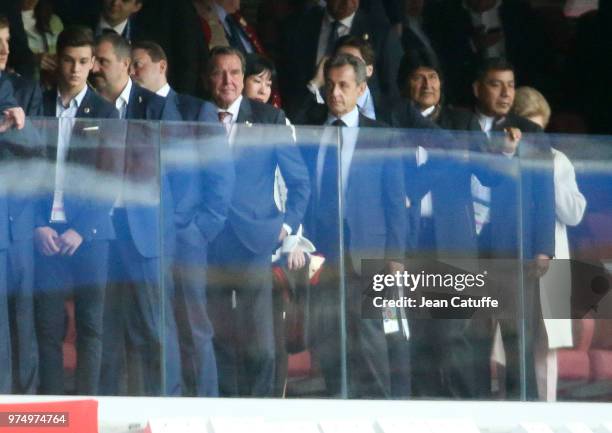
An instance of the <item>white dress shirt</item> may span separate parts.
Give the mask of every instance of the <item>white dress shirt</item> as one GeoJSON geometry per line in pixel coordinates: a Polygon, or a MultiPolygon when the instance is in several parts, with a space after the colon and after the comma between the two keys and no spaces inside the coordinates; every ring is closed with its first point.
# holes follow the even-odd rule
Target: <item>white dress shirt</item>
{"type": "Polygon", "coordinates": [[[235,140],[236,128],[232,127],[234,126],[237,120],[241,103],[244,98],[241,94],[226,110],[217,106],[216,109],[218,114],[224,112],[231,114],[223,119],[223,123],[228,135],[228,144],[232,148],[235,140]]]}
{"type": "MultiPolygon", "coordinates": [[[[432,199],[431,192],[429,192],[421,199],[421,208],[420,213],[422,217],[426,217],[430,218],[433,214],[433,204],[432,199]]],[[[428,159],[428,153],[426,149],[418,145],[417,149],[416,158],[417,166],[420,166],[426,163],[428,159]]],[[[421,111],[421,115],[426,118],[433,113],[436,108],[435,105],[425,110],[421,111]]]]}
{"type": "Polygon", "coordinates": [[[156,94],[165,98],[167,97],[171,89],[171,88],[167,82],[166,84],[159,89],[155,92],[156,94]]]}
{"type": "Polygon", "coordinates": [[[54,194],[52,209],[50,217],[50,222],[66,222],[63,197],[66,169],[66,160],[68,153],[72,131],[78,109],[82,102],[87,92],[87,85],[84,88],[64,106],[60,92],[57,92],[56,107],[56,118],[58,118],[58,137],[56,163],[54,194]]]}
{"type": "MultiPolygon", "coordinates": [[[[356,106],[354,109],[340,118],[347,126],[341,128],[342,139],[341,144],[341,175],[343,196],[345,194],[349,179],[349,172],[359,131],[359,111],[356,106]]],[[[325,159],[325,155],[329,146],[333,147],[337,142],[337,132],[335,127],[333,128],[325,128],[322,141],[317,156],[317,191],[321,191],[322,176],[325,159]]],[[[338,118],[330,114],[324,124],[330,126],[338,118]]]]}
{"type": "MultiPolygon", "coordinates": [[[[479,235],[484,225],[490,221],[490,213],[491,189],[482,185],[476,176],[472,174],[471,179],[471,189],[474,208],[476,231],[479,235]]],[[[482,131],[488,136],[489,138],[495,122],[495,117],[486,116],[481,113],[477,113],[477,117],[482,131]]]]}
{"type": "Polygon", "coordinates": [[[130,94],[132,86],[132,81],[129,77],[127,83],[120,95],[119,95],[115,101],[115,106],[119,113],[120,119],[125,119],[127,111],[127,108],[129,101],[130,94]]]}
{"type": "Polygon", "coordinates": [[[120,35],[122,35],[128,23],[127,19],[123,21],[115,26],[112,26],[102,17],[101,16],[98,24],[98,28],[99,32],[100,32],[105,29],[109,29],[113,30],[120,35]]]}
{"type": "MultiPolygon", "coordinates": [[[[332,23],[336,20],[330,16],[328,12],[326,12],[323,18],[319,37],[316,62],[317,65],[325,54],[330,34],[332,27],[332,23]]],[[[355,12],[349,16],[339,21],[339,25],[337,30],[338,38],[349,34],[355,16],[355,12]]]]}

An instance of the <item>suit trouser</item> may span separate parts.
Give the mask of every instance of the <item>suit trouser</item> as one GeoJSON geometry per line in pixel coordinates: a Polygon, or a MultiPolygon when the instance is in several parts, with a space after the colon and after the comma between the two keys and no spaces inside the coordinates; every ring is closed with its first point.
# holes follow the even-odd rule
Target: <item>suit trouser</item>
{"type": "Polygon", "coordinates": [[[11,346],[11,340],[9,324],[9,319],[7,297],[7,251],[5,250],[0,250],[0,363],[3,367],[3,371],[0,375],[0,394],[10,394],[12,390],[11,346]]]}
{"type": "Polygon", "coordinates": [[[181,243],[177,243],[177,254],[174,265],[174,274],[176,286],[175,312],[179,338],[183,376],[188,395],[205,396],[218,396],[219,391],[217,367],[213,345],[213,328],[208,313],[208,307],[206,290],[207,268],[207,246],[203,245],[194,252],[194,247],[181,243]]]}
{"type": "Polygon", "coordinates": [[[158,257],[150,258],[143,257],[137,250],[132,239],[124,237],[110,242],[109,276],[104,313],[104,327],[102,372],[100,378],[100,394],[105,395],[118,395],[126,391],[122,383],[127,367],[128,385],[127,393],[143,396],[181,395],[180,360],[176,327],[172,305],[174,292],[169,260],[162,260],[158,257]]]}
{"type": "Polygon", "coordinates": [[[36,393],[38,382],[39,357],[35,326],[33,290],[34,284],[34,262],[33,243],[32,239],[12,242],[8,250],[8,270],[9,310],[11,323],[13,359],[13,378],[14,392],[20,394],[32,394],[36,393]]]}
{"type": "Polygon", "coordinates": [[[388,346],[383,327],[382,314],[380,319],[363,318],[361,313],[362,301],[362,283],[360,277],[353,272],[349,263],[346,279],[347,323],[343,324],[340,319],[340,277],[335,264],[328,262],[318,285],[313,291],[314,314],[313,349],[318,356],[325,379],[327,390],[330,396],[339,396],[341,392],[341,352],[347,350],[348,370],[348,390],[350,398],[390,398],[391,392],[388,346]],[[347,326],[347,346],[341,344],[341,326],[347,326]]]}
{"type": "Polygon", "coordinates": [[[102,319],[104,300],[104,290],[107,278],[108,241],[101,240],[82,243],[73,256],[56,255],[48,257],[37,253],[35,271],[35,311],[40,361],[40,394],[64,394],[63,355],[62,347],[65,334],[65,316],[64,303],[69,294],[74,296],[77,339],[76,393],[84,395],[97,395],[102,353],[102,319]]]}
{"type": "MultiPolygon", "coordinates": [[[[454,398],[476,398],[480,396],[475,384],[479,362],[479,348],[471,333],[470,319],[435,318],[435,309],[430,309],[433,318],[423,318],[417,319],[409,312],[410,329],[411,377],[413,395],[419,397],[454,398]]],[[[407,258],[407,263],[418,264],[413,269],[415,273],[422,268],[418,265],[420,258],[424,266],[437,260],[438,250],[433,218],[420,218],[419,238],[417,250],[407,258]]]]}
{"type": "Polygon", "coordinates": [[[255,254],[243,246],[231,228],[227,226],[213,242],[211,266],[209,270],[209,312],[215,331],[214,345],[218,368],[220,396],[272,396],[274,391],[275,363],[272,290],[272,277],[270,259],[271,253],[255,254]]]}

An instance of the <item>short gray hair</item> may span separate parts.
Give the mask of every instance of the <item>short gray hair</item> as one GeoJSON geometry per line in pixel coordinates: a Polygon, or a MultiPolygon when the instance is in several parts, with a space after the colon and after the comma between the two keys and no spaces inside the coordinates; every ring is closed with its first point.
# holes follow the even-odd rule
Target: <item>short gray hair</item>
{"type": "Polygon", "coordinates": [[[358,85],[364,83],[367,79],[366,64],[360,59],[350,54],[344,53],[340,53],[327,60],[324,67],[324,75],[326,80],[331,69],[347,66],[351,66],[355,73],[356,80],[358,85]]]}

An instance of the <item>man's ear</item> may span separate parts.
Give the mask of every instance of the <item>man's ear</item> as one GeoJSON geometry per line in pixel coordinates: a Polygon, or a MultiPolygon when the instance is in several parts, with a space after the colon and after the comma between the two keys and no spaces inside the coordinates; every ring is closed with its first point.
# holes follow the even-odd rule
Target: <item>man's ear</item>
{"type": "Polygon", "coordinates": [[[358,88],[359,96],[362,96],[364,93],[366,89],[367,85],[368,84],[364,81],[358,85],[358,88]]]}
{"type": "Polygon", "coordinates": [[[374,69],[373,65],[366,65],[366,75],[368,78],[368,79],[372,77],[374,69]]]}
{"type": "Polygon", "coordinates": [[[479,98],[479,81],[474,81],[472,84],[473,93],[474,97],[478,100],[479,98]]]}
{"type": "Polygon", "coordinates": [[[135,3],[135,8],[133,13],[135,14],[136,13],[140,11],[143,5],[142,1],[136,0],[135,3]]]}
{"type": "Polygon", "coordinates": [[[166,60],[162,59],[160,61],[160,71],[164,74],[168,73],[167,72],[168,64],[166,60]]]}

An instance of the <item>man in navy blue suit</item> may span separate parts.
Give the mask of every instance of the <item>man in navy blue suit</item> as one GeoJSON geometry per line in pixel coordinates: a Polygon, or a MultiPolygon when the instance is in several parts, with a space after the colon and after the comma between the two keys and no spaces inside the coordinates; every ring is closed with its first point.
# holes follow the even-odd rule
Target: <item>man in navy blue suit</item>
{"type": "MultiPolygon", "coordinates": [[[[14,363],[14,389],[17,393],[32,394],[36,391],[38,375],[38,351],[34,326],[33,284],[34,272],[32,240],[33,232],[33,200],[22,193],[20,197],[12,197],[9,201],[11,220],[11,245],[9,249],[9,307],[11,322],[14,363]]],[[[8,59],[10,32],[8,20],[0,16],[0,75],[13,85],[13,95],[17,103],[28,116],[42,116],[42,93],[37,83],[22,77],[18,74],[5,71],[8,59]]],[[[11,151],[12,155],[27,159],[33,156],[29,151],[25,154],[20,150],[14,149],[20,156],[11,151]]]]}
{"type": "Polygon", "coordinates": [[[169,65],[167,57],[162,47],[153,41],[140,41],[132,44],[132,60],[130,68],[130,76],[137,83],[146,89],[166,98],[166,106],[172,106],[180,115],[182,121],[189,121],[218,122],[216,111],[213,104],[190,95],[177,93],[168,83],[167,76],[169,65]]]}
{"type": "Polygon", "coordinates": [[[55,192],[40,200],[35,219],[36,268],[35,272],[36,302],[36,320],[40,358],[40,392],[47,394],[64,394],[62,345],[65,332],[64,301],[68,294],[74,295],[77,336],[76,392],[80,394],[97,395],[102,353],[102,319],[106,281],[109,240],[115,236],[109,215],[110,207],[107,200],[97,198],[98,191],[91,187],[96,184],[97,170],[101,167],[99,150],[102,146],[104,126],[97,121],[76,121],[73,119],[117,119],[117,111],[87,86],[87,77],[94,64],[93,49],[93,36],[90,29],[74,27],[63,31],[58,38],[59,78],[58,87],[45,93],[43,99],[44,115],[58,118],[57,129],[51,128],[46,134],[46,157],[55,168],[48,176],[53,182],[48,189],[55,192]]]}
{"type": "MultiPolygon", "coordinates": [[[[4,185],[0,190],[0,348],[2,352],[0,360],[6,367],[0,377],[0,392],[7,394],[12,393],[12,356],[7,291],[10,286],[9,279],[9,258],[13,245],[12,238],[14,226],[13,221],[15,216],[13,202],[4,185]]],[[[25,120],[25,116],[22,109],[17,107],[17,103],[13,97],[13,90],[10,82],[3,77],[0,77],[0,112],[2,116],[0,120],[0,134],[5,133],[14,127],[23,128],[25,120]]],[[[0,136],[0,161],[4,162],[8,157],[12,157],[9,152],[5,136],[0,136]]],[[[33,317],[30,313],[30,322],[33,317]]]]}
{"type": "MultiPolygon", "coordinates": [[[[175,246],[174,211],[172,197],[166,177],[159,173],[160,133],[158,123],[125,122],[117,128],[118,140],[126,145],[116,150],[112,165],[123,187],[113,203],[112,220],[117,236],[111,244],[110,279],[105,311],[104,354],[100,391],[104,394],[115,395],[120,392],[123,367],[123,352],[127,351],[128,378],[131,392],[148,395],[181,395],[180,369],[176,326],[172,309],[173,285],[169,267],[175,246]]],[[[121,119],[132,120],[179,120],[178,114],[164,111],[165,99],[137,85],[129,77],[131,55],[129,43],[117,33],[106,33],[97,38],[95,50],[96,60],[92,73],[95,85],[105,99],[112,102],[118,111],[121,119]]]]}
{"type": "Polygon", "coordinates": [[[236,178],[228,219],[224,228],[211,247],[211,260],[219,271],[210,284],[210,313],[215,329],[215,348],[218,364],[221,395],[239,395],[268,396],[272,394],[275,368],[274,337],[272,309],[272,280],[270,260],[271,254],[288,234],[297,232],[306,208],[310,192],[307,172],[299,151],[294,143],[283,112],[269,105],[250,100],[242,96],[245,62],[242,52],[228,47],[216,47],[211,52],[207,74],[208,84],[219,120],[226,129],[233,156],[236,178]],[[288,189],[285,214],[279,211],[273,197],[275,172],[279,166],[288,189]],[[276,126],[264,127],[256,124],[268,124],[276,126]]]}
{"type": "Polygon", "coordinates": [[[180,113],[182,120],[192,122],[188,125],[175,123],[165,125],[163,132],[167,157],[163,165],[168,177],[176,205],[177,247],[174,267],[176,290],[175,306],[179,331],[185,392],[189,395],[206,396],[218,396],[217,370],[212,343],[213,329],[208,317],[206,297],[206,274],[208,245],[222,229],[225,222],[233,188],[234,176],[233,164],[226,141],[225,130],[218,122],[216,108],[212,103],[187,95],[178,94],[168,85],[166,77],[168,62],[163,50],[157,43],[144,41],[132,45],[131,75],[134,81],[166,98],[166,110],[172,109],[180,113]],[[214,125],[193,124],[194,121],[215,122],[214,125]],[[206,143],[197,144],[202,137],[206,137],[206,143]]]}
{"type": "Polygon", "coordinates": [[[320,146],[303,149],[314,191],[305,224],[307,235],[327,258],[326,269],[315,304],[318,312],[317,330],[313,336],[325,378],[328,393],[333,396],[342,395],[341,341],[340,304],[340,261],[344,261],[345,271],[347,310],[349,388],[348,395],[352,397],[387,397],[391,395],[391,384],[387,346],[382,318],[363,318],[361,308],[363,282],[372,277],[362,272],[361,259],[383,259],[391,272],[400,271],[405,250],[405,192],[401,159],[388,157],[393,142],[389,134],[373,135],[361,128],[382,128],[385,124],[368,118],[359,113],[357,101],[366,89],[366,66],[361,60],[349,54],[339,54],[330,59],[325,65],[326,96],[327,106],[314,107],[307,117],[309,124],[342,127],[338,132],[329,128],[325,131],[320,146]],[[327,136],[328,132],[340,133],[341,158],[337,147],[327,136]],[[344,245],[344,257],[340,257],[340,238],[344,245]],[[342,196],[338,187],[338,175],[342,180],[342,196]]]}
{"type": "MultiPolygon", "coordinates": [[[[528,399],[537,398],[533,347],[538,327],[541,321],[541,312],[538,279],[548,269],[548,261],[554,256],[555,240],[555,211],[552,155],[549,143],[539,126],[510,112],[514,100],[515,76],[513,66],[503,58],[494,58],[483,62],[472,90],[477,101],[475,112],[480,128],[488,137],[492,147],[501,148],[508,157],[510,166],[516,174],[505,176],[489,190],[480,186],[472,190],[475,198],[476,224],[482,227],[479,236],[480,255],[485,258],[517,259],[517,267],[530,263],[534,266],[526,271],[524,280],[519,282],[514,275],[508,279],[506,290],[518,295],[519,290],[523,290],[525,307],[524,316],[526,331],[524,335],[526,384],[521,384],[520,363],[524,361],[519,354],[521,324],[516,320],[503,320],[500,325],[506,353],[506,389],[508,397],[518,398],[523,390],[528,399]],[[529,133],[529,137],[521,138],[522,133],[529,133]]],[[[483,349],[482,364],[483,368],[487,365],[492,337],[488,334],[488,344],[483,349]]],[[[522,307],[518,304],[517,315],[522,307]]],[[[516,275],[516,267],[511,272],[516,275]]]]}
{"type": "Polygon", "coordinates": [[[18,103],[24,110],[28,116],[38,116],[42,115],[42,96],[41,89],[35,81],[29,80],[16,73],[7,72],[6,67],[10,51],[9,42],[11,36],[10,33],[9,21],[0,15],[0,75],[6,75],[11,82],[14,90],[14,96],[18,103]]]}

